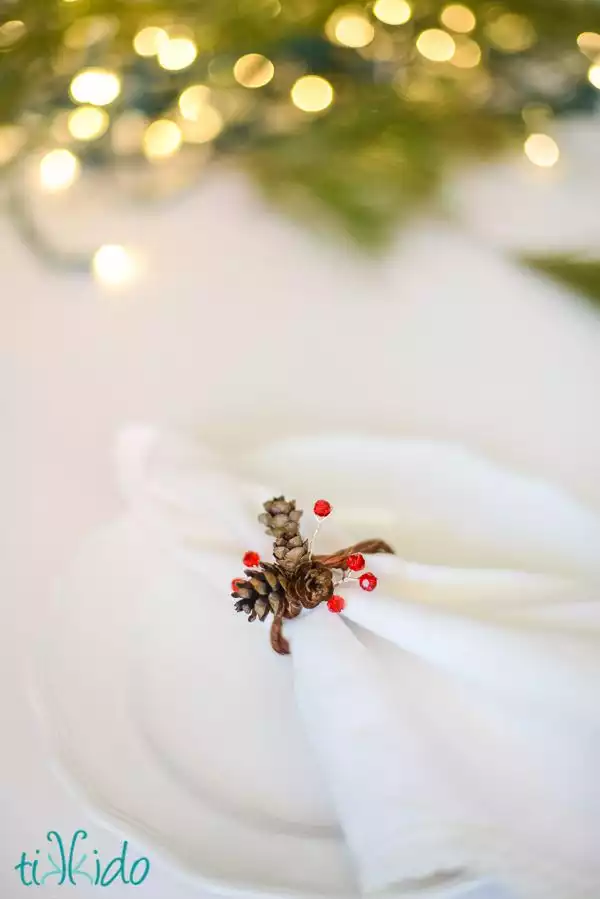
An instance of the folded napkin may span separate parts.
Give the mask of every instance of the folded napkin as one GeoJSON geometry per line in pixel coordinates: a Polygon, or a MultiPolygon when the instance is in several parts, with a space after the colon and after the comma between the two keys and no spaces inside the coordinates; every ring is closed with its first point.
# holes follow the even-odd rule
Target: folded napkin
{"type": "Polygon", "coordinates": [[[463,895],[465,885],[480,879],[473,848],[482,833],[483,821],[466,799],[455,794],[418,723],[408,707],[400,712],[388,695],[385,679],[370,656],[342,619],[320,608],[289,623],[287,630],[291,643],[295,691],[300,714],[325,773],[362,891],[366,894],[439,897],[463,895]]]}

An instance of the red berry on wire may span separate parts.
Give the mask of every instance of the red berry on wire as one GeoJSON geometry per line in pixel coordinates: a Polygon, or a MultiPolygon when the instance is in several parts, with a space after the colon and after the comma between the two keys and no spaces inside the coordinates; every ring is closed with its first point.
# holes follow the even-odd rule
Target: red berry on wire
{"type": "Polygon", "coordinates": [[[316,501],[313,508],[314,514],[319,518],[324,518],[330,515],[332,508],[331,504],[327,500],[321,499],[316,501]]]}
{"type": "Polygon", "coordinates": [[[328,601],[327,605],[330,612],[335,613],[340,613],[345,607],[346,603],[344,598],[338,595],[333,595],[328,601]]]}
{"type": "Polygon", "coordinates": [[[362,589],[368,592],[373,591],[376,587],[378,583],[377,577],[371,572],[367,572],[359,577],[359,584],[362,589]]]}
{"type": "Polygon", "coordinates": [[[247,568],[254,568],[259,565],[260,559],[259,554],[253,551],[247,551],[243,557],[243,565],[247,568]]]}
{"type": "Polygon", "coordinates": [[[365,566],[365,560],[363,555],[359,553],[355,553],[348,556],[346,562],[349,569],[356,572],[361,571],[365,566]]]}

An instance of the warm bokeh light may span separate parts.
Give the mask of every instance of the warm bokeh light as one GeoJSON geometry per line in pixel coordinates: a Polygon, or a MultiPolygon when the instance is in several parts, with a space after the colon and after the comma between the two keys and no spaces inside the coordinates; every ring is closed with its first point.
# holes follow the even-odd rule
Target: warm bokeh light
{"type": "Polygon", "coordinates": [[[140,56],[145,57],[151,57],[157,55],[162,45],[166,44],[169,39],[167,32],[162,28],[155,26],[148,26],[141,29],[135,36],[133,42],[134,51],[140,56]]]}
{"type": "Polygon", "coordinates": [[[600,58],[600,34],[593,32],[582,32],[577,39],[577,43],[581,51],[591,59],[600,58]]]}
{"type": "Polygon", "coordinates": [[[202,144],[207,143],[216,138],[220,134],[223,129],[224,123],[223,117],[219,111],[207,103],[202,108],[199,115],[195,120],[184,121],[182,125],[183,137],[186,142],[202,144]]]}
{"type": "Polygon", "coordinates": [[[118,155],[131,155],[138,154],[141,150],[143,143],[144,135],[148,126],[148,121],[142,113],[134,111],[127,111],[120,116],[113,124],[110,135],[111,143],[113,151],[118,155]]]}
{"type": "Polygon", "coordinates": [[[486,25],[486,33],[490,41],[499,49],[506,52],[521,52],[531,47],[536,41],[536,33],[531,22],[522,15],[510,13],[504,13],[486,25]]]}
{"type": "Polygon", "coordinates": [[[536,133],[529,136],[525,142],[524,147],[524,151],[528,159],[535,165],[548,168],[553,166],[558,162],[560,155],[560,151],[558,145],[549,135],[541,133],[536,133]]]}
{"type": "Polygon", "coordinates": [[[293,104],[303,111],[308,112],[317,112],[322,111],[329,107],[333,101],[334,97],[334,93],[332,85],[324,78],[320,76],[310,75],[306,75],[298,79],[293,86],[291,92],[291,97],[293,104]]]}
{"type": "Polygon", "coordinates": [[[24,22],[20,20],[9,20],[0,27],[0,48],[2,49],[9,48],[18,41],[25,35],[27,30],[24,22]]]}
{"type": "Polygon", "coordinates": [[[159,160],[167,158],[175,154],[180,148],[182,141],[182,133],[180,128],[174,121],[167,119],[160,119],[150,124],[145,131],[143,141],[143,149],[147,158],[151,160],[159,160]]]}
{"type": "Polygon", "coordinates": [[[480,47],[477,42],[469,38],[466,37],[457,39],[455,52],[451,60],[452,64],[460,68],[474,68],[480,63],[482,56],[482,52],[480,47]]]}
{"type": "Polygon", "coordinates": [[[113,72],[98,68],[90,68],[82,71],[73,78],[70,87],[70,94],[74,101],[81,103],[86,103],[98,106],[108,105],[118,97],[121,89],[121,83],[119,77],[113,72]]]}
{"type": "Polygon", "coordinates": [[[462,33],[467,33],[472,31],[476,26],[476,19],[474,13],[467,7],[461,4],[451,4],[443,8],[440,17],[442,23],[448,28],[455,32],[462,33]]]}
{"type": "Polygon", "coordinates": [[[109,117],[104,109],[91,106],[83,106],[75,109],[69,113],[68,120],[68,129],[71,136],[78,140],[86,141],[95,139],[103,135],[107,130],[109,123],[109,117]]]}
{"type": "Polygon", "coordinates": [[[180,96],[178,103],[180,111],[184,118],[190,121],[196,121],[200,115],[205,106],[210,103],[211,91],[208,86],[201,84],[192,85],[185,89],[180,96]]]}
{"type": "Polygon", "coordinates": [[[119,25],[118,19],[112,16],[86,16],[74,21],[65,32],[64,43],[68,48],[78,50],[90,47],[114,35],[118,29],[119,25]]]}
{"type": "Polygon", "coordinates": [[[342,9],[334,12],[327,24],[326,29],[327,36],[338,44],[355,49],[367,46],[372,42],[375,35],[375,30],[373,25],[362,11],[353,9],[347,10],[342,9]]]}
{"type": "Polygon", "coordinates": [[[40,182],[43,188],[48,191],[56,191],[65,189],[72,185],[80,173],[80,164],[78,158],[67,149],[54,149],[43,156],[40,162],[40,182]]]}
{"type": "Polygon", "coordinates": [[[409,21],[412,15],[412,9],[409,3],[404,0],[376,0],[373,9],[373,13],[381,22],[391,25],[400,25],[409,21]]]}
{"type": "Polygon", "coordinates": [[[16,125],[0,125],[0,166],[4,165],[13,159],[19,152],[26,140],[26,132],[23,127],[16,125]]]}
{"type": "Polygon", "coordinates": [[[190,66],[195,60],[197,56],[197,46],[193,39],[186,37],[169,37],[168,41],[160,43],[157,54],[158,61],[162,68],[169,71],[177,71],[182,70],[190,66]]]}
{"type": "Polygon", "coordinates": [[[238,59],[233,68],[233,73],[235,78],[238,83],[247,88],[254,89],[262,87],[269,83],[273,79],[275,71],[273,63],[263,55],[253,53],[245,55],[238,59]]]}
{"type": "Polygon", "coordinates": [[[596,88],[600,90],[600,64],[595,64],[589,67],[588,74],[588,79],[591,84],[596,88]]]}
{"type": "Polygon", "coordinates": [[[120,245],[102,245],[93,256],[92,269],[95,279],[105,285],[114,287],[126,284],[135,276],[136,268],[134,260],[130,252],[124,247],[120,245]]]}
{"type": "Polygon", "coordinates": [[[440,29],[428,29],[420,33],[417,39],[416,46],[420,54],[429,60],[437,62],[445,62],[451,60],[456,50],[456,44],[451,35],[440,29]]]}

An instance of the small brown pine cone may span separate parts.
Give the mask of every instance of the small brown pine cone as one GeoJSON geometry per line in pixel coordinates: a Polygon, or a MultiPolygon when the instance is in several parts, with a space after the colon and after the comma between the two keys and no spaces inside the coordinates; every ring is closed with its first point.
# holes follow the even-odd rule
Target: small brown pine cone
{"type": "Polygon", "coordinates": [[[259,516],[259,520],[265,527],[266,533],[274,538],[274,545],[273,554],[279,566],[286,571],[292,571],[302,562],[309,558],[308,542],[302,538],[299,523],[303,512],[296,509],[296,505],[294,500],[287,501],[282,495],[264,503],[265,512],[259,516]]]}
{"type": "Polygon", "coordinates": [[[289,580],[288,593],[290,600],[297,600],[303,608],[313,608],[321,603],[330,599],[334,589],[332,570],[316,560],[312,559],[302,563],[295,569],[289,580]]]}
{"type": "Polygon", "coordinates": [[[236,589],[231,595],[236,600],[235,607],[236,611],[248,614],[250,622],[258,618],[262,621],[271,613],[276,614],[285,599],[288,583],[285,574],[279,570],[277,566],[266,563],[261,563],[261,570],[255,569],[245,569],[246,579],[238,579],[236,583],[236,589]]]}

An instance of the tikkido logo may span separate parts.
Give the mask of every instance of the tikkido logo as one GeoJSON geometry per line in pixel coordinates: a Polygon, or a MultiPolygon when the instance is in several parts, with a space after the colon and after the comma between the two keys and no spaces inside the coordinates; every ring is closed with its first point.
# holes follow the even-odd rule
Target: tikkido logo
{"type": "Polygon", "coordinates": [[[144,856],[130,862],[128,855],[129,841],[123,841],[120,853],[105,863],[101,860],[97,849],[86,852],[83,843],[89,837],[85,830],[80,829],[75,831],[68,845],[57,831],[52,830],[47,833],[46,839],[50,846],[45,855],[40,849],[36,849],[31,860],[24,851],[15,869],[19,874],[21,884],[26,887],[51,885],[55,886],[70,885],[75,886],[85,881],[93,886],[108,887],[117,881],[127,885],[138,886],[146,880],[150,869],[150,861],[144,856]]]}

